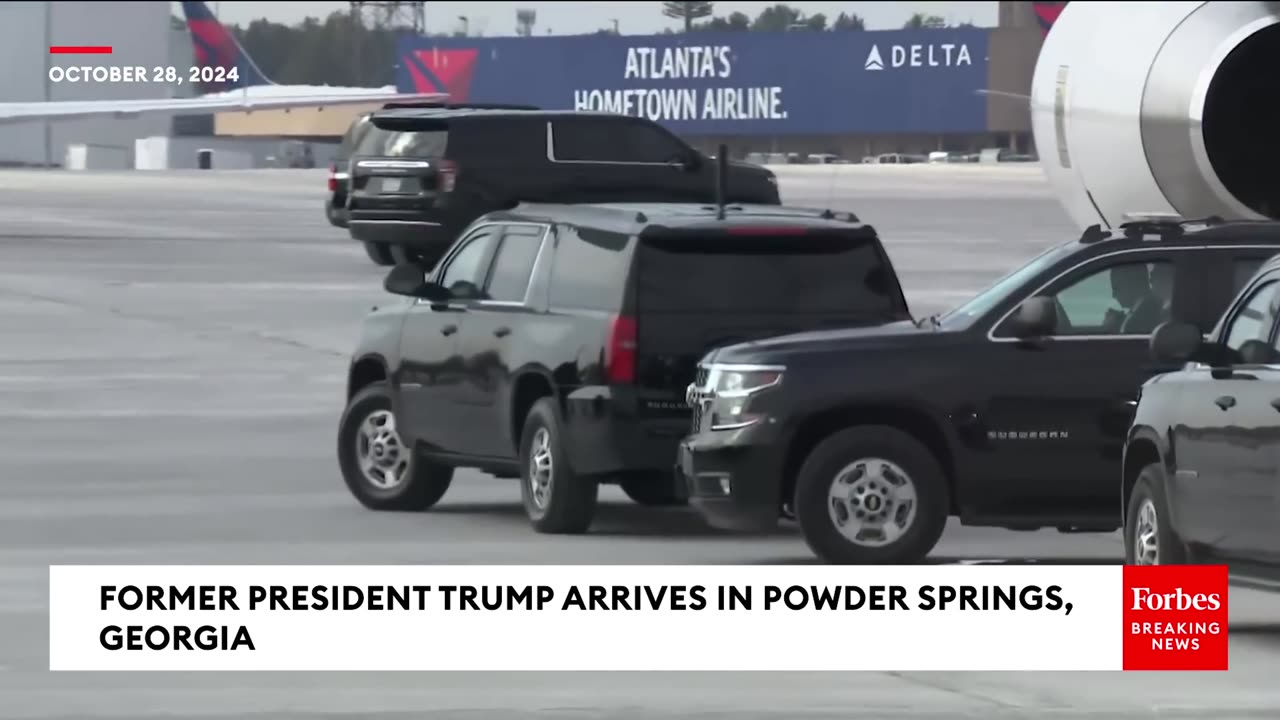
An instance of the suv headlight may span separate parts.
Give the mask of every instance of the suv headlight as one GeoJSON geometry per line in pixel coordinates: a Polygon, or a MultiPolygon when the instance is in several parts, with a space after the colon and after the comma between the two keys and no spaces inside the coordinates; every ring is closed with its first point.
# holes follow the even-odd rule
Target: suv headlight
{"type": "Polygon", "coordinates": [[[704,398],[711,401],[704,406],[711,416],[711,431],[745,428],[760,421],[764,416],[752,412],[750,406],[752,397],[764,390],[778,385],[782,380],[785,370],[783,366],[717,366],[713,364],[708,369],[707,387],[701,388],[691,388],[691,398],[695,402],[701,402],[704,398]]]}
{"type": "Polygon", "coordinates": [[[781,368],[774,369],[731,370],[726,370],[719,372],[714,390],[716,397],[724,398],[745,397],[764,389],[776,385],[781,381],[783,373],[781,368]]]}

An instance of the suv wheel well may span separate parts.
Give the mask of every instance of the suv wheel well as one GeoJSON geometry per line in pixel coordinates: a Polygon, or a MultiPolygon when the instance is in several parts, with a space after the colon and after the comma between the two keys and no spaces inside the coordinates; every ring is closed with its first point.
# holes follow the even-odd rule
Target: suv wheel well
{"type": "Polygon", "coordinates": [[[518,379],[514,388],[512,405],[511,422],[511,436],[516,453],[518,454],[521,436],[525,419],[533,405],[539,399],[553,395],[552,385],[545,377],[535,374],[526,374],[518,379]]]}
{"type": "Polygon", "coordinates": [[[870,406],[853,406],[826,411],[805,420],[795,433],[784,462],[781,502],[790,502],[795,490],[796,479],[801,466],[812,450],[828,436],[843,429],[866,425],[881,425],[893,427],[910,435],[926,445],[933,453],[944,471],[950,492],[952,514],[958,513],[959,501],[956,492],[954,459],[941,427],[924,413],[895,406],[874,405],[870,406]]]}
{"type": "Polygon", "coordinates": [[[348,385],[348,400],[361,390],[374,383],[387,380],[387,372],[381,361],[371,358],[365,358],[356,363],[350,371],[348,385]]]}
{"type": "Polygon", "coordinates": [[[1129,499],[1138,478],[1142,471],[1147,465],[1160,462],[1160,457],[1157,447],[1151,440],[1140,439],[1132,441],[1126,450],[1123,472],[1123,487],[1121,500],[1122,506],[1122,518],[1127,518],[1129,499]]]}

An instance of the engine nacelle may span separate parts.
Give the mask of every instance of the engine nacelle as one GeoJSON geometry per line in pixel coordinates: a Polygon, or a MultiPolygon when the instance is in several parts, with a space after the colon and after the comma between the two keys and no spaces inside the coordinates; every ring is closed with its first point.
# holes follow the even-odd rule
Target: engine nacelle
{"type": "Polygon", "coordinates": [[[1033,129],[1042,166],[1071,217],[1082,227],[1097,223],[1117,227],[1126,213],[1174,213],[1190,219],[1217,215],[1226,219],[1280,218],[1280,42],[1280,2],[1072,2],[1062,12],[1045,40],[1035,71],[1032,90],[1033,129]]]}

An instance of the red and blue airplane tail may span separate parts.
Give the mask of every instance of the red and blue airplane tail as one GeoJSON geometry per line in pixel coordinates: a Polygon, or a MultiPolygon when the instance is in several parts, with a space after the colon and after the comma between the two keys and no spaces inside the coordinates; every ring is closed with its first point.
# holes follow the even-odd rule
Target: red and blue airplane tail
{"type": "Polygon", "coordinates": [[[1070,3],[1064,1],[1062,2],[1032,2],[1032,7],[1043,34],[1047,35],[1065,7],[1070,3]]]}
{"type": "Polygon", "coordinates": [[[195,65],[204,67],[236,68],[236,73],[225,73],[233,76],[211,82],[201,82],[199,88],[202,93],[214,93],[259,86],[276,84],[265,76],[234,36],[213,14],[204,2],[182,2],[187,27],[193,43],[195,65]]]}

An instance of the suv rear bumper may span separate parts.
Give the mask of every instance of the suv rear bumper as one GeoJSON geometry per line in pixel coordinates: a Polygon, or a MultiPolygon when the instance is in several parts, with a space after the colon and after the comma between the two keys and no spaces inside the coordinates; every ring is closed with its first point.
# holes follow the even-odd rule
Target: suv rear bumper
{"type": "Polygon", "coordinates": [[[675,475],[685,487],[690,503],[713,528],[743,532],[761,532],[776,527],[781,511],[782,445],[776,442],[767,428],[752,427],[741,430],[699,434],[688,437],[678,446],[675,475]]]}
{"type": "Polygon", "coordinates": [[[575,472],[590,475],[622,475],[652,474],[656,482],[671,483],[680,498],[684,497],[683,484],[678,484],[671,471],[677,449],[689,426],[689,420],[680,418],[640,418],[613,412],[609,402],[587,397],[570,396],[566,401],[565,423],[567,452],[575,472]]]}
{"type": "Polygon", "coordinates": [[[348,216],[347,223],[351,237],[355,240],[363,242],[375,242],[426,248],[436,247],[442,242],[452,242],[454,235],[444,223],[435,219],[429,220],[402,213],[377,214],[366,211],[348,216]]]}

